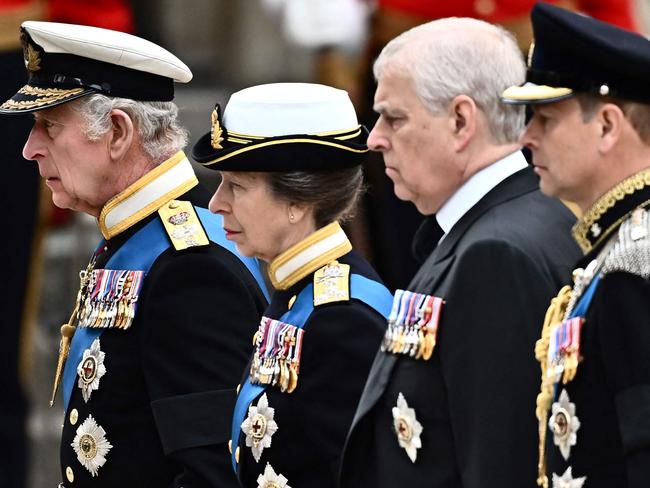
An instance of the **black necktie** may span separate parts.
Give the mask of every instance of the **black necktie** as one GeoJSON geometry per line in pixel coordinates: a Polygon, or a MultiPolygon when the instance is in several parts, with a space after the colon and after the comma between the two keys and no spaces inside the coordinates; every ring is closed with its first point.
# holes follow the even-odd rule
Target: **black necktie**
{"type": "Polygon", "coordinates": [[[435,248],[444,234],[443,230],[437,222],[435,215],[431,215],[426,217],[416,232],[412,244],[412,252],[414,256],[420,263],[424,262],[435,248]]]}

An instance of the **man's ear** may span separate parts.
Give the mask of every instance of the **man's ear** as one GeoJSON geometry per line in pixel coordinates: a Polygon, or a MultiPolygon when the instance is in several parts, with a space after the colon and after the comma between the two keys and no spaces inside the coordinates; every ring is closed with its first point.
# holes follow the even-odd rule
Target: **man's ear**
{"type": "Polygon", "coordinates": [[[112,132],[108,142],[111,159],[116,160],[122,159],[131,147],[135,136],[135,128],[131,117],[125,112],[119,109],[112,109],[110,115],[112,126],[112,132]]]}
{"type": "Polygon", "coordinates": [[[618,105],[610,103],[604,103],[599,109],[595,117],[599,127],[600,133],[600,137],[598,143],[598,150],[602,153],[608,153],[616,144],[620,140],[624,127],[627,122],[624,112],[618,105]]]}
{"type": "Polygon", "coordinates": [[[475,102],[468,95],[458,95],[450,102],[448,111],[449,115],[449,119],[452,131],[452,137],[454,141],[454,149],[457,153],[463,151],[471,141],[476,131],[477,119],[477,108],[475,102]]]}

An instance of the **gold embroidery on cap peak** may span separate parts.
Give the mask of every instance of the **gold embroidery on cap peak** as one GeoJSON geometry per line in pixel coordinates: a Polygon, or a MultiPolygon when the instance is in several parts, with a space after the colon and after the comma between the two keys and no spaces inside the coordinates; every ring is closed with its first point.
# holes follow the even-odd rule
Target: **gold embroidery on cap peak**
{"type": "Polygon", "coordinates": [[[23,95],[39,97],[33,100],[24,100],[18,101],[10,99],[3,103],[0,108],[5,109],[9,109],[24,110],[49,104],[77,95],[83,92],[83,88],[66,89],[48,88],[43,88],[26,85],[21,88],[17,93],[23,95]]]}

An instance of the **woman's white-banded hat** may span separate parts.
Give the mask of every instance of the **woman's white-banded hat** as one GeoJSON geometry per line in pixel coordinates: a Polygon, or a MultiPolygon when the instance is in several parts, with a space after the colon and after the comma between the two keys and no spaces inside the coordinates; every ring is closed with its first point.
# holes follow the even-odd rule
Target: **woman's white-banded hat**
{"type": "Polygon", "coordinates": [[[234,171],[328,171],[361,164],[367,151],[367,129],[358,122],[356,113],[346,91],[323,85],[307,83],[275,83],[255,86],[236,92],[230,97],[222,117],[220,106],[216,105],[211,116],[211,129],[194,146],[192,155],[195,160],[210,169],[234,171]]]}

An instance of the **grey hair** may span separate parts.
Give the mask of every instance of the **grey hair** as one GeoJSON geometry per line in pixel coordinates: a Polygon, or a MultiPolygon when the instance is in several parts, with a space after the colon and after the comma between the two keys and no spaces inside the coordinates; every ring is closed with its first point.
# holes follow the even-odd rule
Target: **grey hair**
{"type": "Polygon", "coordinates": [[[172,102],[148,101],[137,101],[125,98],[111,97],[100,94],[93,94],[79,100],[73,107],[82,115],[85,123],[84,131],[89,140],[97,140],[112,129],[110,114],[111,110],[116,109],[122,110],[131,117],[139,134],[144,152],[157,164],[161,163],[186,146],[188,139],[188,132],[180,124],[178,117],[178,107],[172,102]]]}
{"type": "Polygon", "coordinates": [[[374,65],[374,77],[379,80],[388,67],[393,68],[411,78],[415,92],[429,112],[435,115],[442,113],[457,95],[468,95],[487,118],[491,133],[498,144],[516,142],[524,127],[525,112],[522,106],[507,105],[500,102],[500,95],[505,88],[523,83],[525,76],[525,66],[522,55],[512,35],[502,28],[479,20],[467,18],[448,18],[433,21],[410,29],[389,42],[382,51],[374,65]]]}
{"type": "Polygon", "coordinates": [[[310,205],[313,209],[315,225],[319,228],[337,220],[343,222],[351,218],[358,199],[364,190],[363,179],[363,172],[360,166],[329,172],[313,172],[301,171],[265,173],[272,194],[276,197],[292,203],[310,205]]]}

